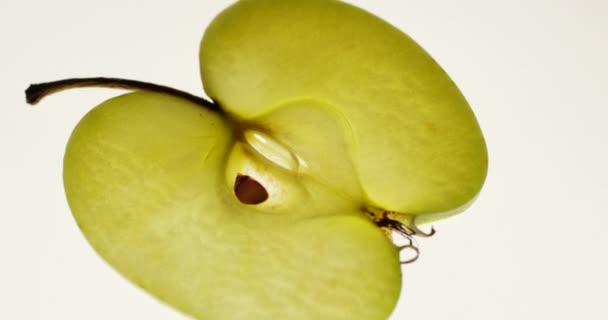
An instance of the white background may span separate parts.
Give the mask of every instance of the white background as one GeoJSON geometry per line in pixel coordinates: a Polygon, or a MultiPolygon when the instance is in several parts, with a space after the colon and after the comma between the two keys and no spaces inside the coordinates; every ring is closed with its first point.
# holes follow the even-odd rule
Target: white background
{"type": "MultiPolygon", "coordinates": [[[[524,1],[373,1],[351,0],[410,34],[437,59],[459,86],[475,110],[489,145],[490,165],[488,179],[480,198],[468,212],[436,225],[438,235],[421,243],[422,255],[418,263],[404,267],[404,292],[392,319],[608,319],[608,245],[606,200],[608,193],[608,97],[608,5],[603,0],[569,1],[550,0],[524,1]]],[[[175,319],[185,318],[128,283],[100,259],[85,242],[71,216],[64,198],[61,175],[63,150],[72,128],[89,109],[118,91],[88,89],[66,92],[49,98],[35,108],[25,105],[23,92],[29,83],[79,76],[119,76],[164,84],[202,95],[198,67],[198,46],[203,30],[213,16],[232,1],[147,1],[5,0],[0,5],[0,319],[175,319]]]]}

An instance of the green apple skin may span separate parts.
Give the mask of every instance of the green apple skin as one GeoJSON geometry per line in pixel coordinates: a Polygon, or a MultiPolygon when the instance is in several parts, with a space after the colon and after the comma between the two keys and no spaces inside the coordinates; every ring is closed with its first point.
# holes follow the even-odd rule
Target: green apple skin
{"type": "Polygon", "coordinates": [[[397,250],[378,228],[360,213],[354,205],[314,181],[273,165],[254,152],[242,152],[248,148],[236,140],[231,124],[220,115],[187,101],[163,94],[137,92],[111,99],[96,107],[81,120],[69,140],[64,161],[64,181],[68,201],[78,225],[95,250],[116,269],[139,286],[165,302],[198,319],[387,319],[400,292],[401,276],[397,250]],[[259,207],[240,204],[232,192],[233,174],[241,171],[252,174],[261,181],[268,179],[280,187],[270,190],[270,199],[259,207]]]}
{"type": "MultiPolygon", "coordinates": [[[[200,49],[201,75],[206,93],[230,113],[244,121],[258,122],[261,116],[267,120],[265,129],[272,132],[288,146],[297,149],[298,143],[286,135],[299,136],[296,129],[284,131],[291,126],[297,126],[301,118],[273,121],[273,114],[289,105],[300,104],[304,115],[309,108],[321,106],[345,123],[345,129],[339,136],[347,140],[346,150],[337,149],[336,153],[318,153],[305,161],[319,164],[326,158],[347,159],[348,163],[325,182],[338,190],[350,190],[355,176],[362,188],[364,203],[418,217],[419,223],[432,221],[463,208],[479,193],[487,173],[487,152],[484,139],[474,114],[459,90],[432,57],[409,37],[386,22],[360,9],[339,1],[325,0],[241,0],[220,14],[206,30],[200,49]]],[[[309,173],[323,178],[329,171],[322,168],[309,173]]],[[[327,136],[322,125],[315,136],[327,136]]]]}

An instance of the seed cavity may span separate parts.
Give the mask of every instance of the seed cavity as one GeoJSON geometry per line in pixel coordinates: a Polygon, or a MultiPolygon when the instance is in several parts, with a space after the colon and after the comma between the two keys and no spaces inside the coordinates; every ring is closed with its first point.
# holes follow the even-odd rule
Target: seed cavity
{"type": "Polygon", "coordinates": [[[260,204],[266,201],[269,196],[267,191],[265,187],[257,181],[251,177],[247,175],[238,174],[235,181],[234,188],[234,193],[241,203],[248,205],[255,205],[260,204]]]}
{"type": "Polygon", "coordinates": [[[276,140],[272,137],[262,132],[255,130],[246,130],[244,133],[244,138],[248,144],[265,158],[283,168],[292,171],[298,171],[299,163],[297,156],[293,154],[289,147],[276,140]]]}

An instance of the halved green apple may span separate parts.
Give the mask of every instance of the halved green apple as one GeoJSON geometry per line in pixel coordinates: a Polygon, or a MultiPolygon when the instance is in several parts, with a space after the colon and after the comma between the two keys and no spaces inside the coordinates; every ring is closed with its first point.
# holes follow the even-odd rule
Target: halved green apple
{"type": "Polygon", "coordinates": [[[28,93],[31,103],[63,86],[101,85],[144,89],[103,102],[84,117],[74,131],[66,148],[64,177],[67,199],[81,230],[98,253],[122,274],[153,295],[197,319],[386,319],[394,308],[401,286],[399,250],[385,234],[393,228],[410,236],[418,233],[417,224],[433,221],[461,211],[478,194],[487,173],[487,154],[484,140],[472,110],[455,85],[435,61],[409,37],[377,17],[343,2],[328,0],[241,0],[221,13],[208,28],[201,43],[200,57],[202,82],[213,103],[169,88],[132,81],[109,79],[85,79],[33,86],[28,93]]]}

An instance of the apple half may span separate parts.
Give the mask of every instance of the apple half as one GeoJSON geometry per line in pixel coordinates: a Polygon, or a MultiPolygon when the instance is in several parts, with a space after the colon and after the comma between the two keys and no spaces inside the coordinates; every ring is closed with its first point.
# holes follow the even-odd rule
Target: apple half
{"type": "Polygon", "coordinates": [[[64,163],[64,181],[68,202],[79,227],[96,251],[120,273],[159,299],[198,319],[343,319],[354,320],[387,319],[396,304],[401,289],[400,249],[390,240],[390,231],[398,231],[407,237],[424,234],[416,226],[460,212],[478,195],[487,172],[487,153],[483,136],[473,113],[460,91],[436,62],[408,36],[377,17],[345,3],[331,0],[241,0],[219,14],[207,29],[201,43],[200,60],[202,83],[213,103],[170,88],[134,81],[102,78],[69,80],[30,86],[27,93],[30,104],[59,89],[95,85],[128,88],[137,91],[108,100],[90,111],[75,128],[67,145],[64,163]]]}

